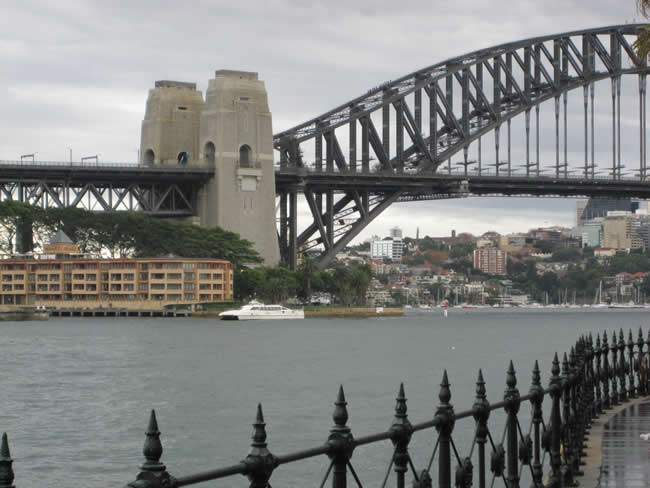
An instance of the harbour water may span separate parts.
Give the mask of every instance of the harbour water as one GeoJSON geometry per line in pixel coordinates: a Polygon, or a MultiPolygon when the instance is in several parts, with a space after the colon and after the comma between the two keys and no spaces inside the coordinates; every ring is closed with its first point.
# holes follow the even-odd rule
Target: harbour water
{"type": "MultiPolygon", "coordinates": [[[[583,333],[609,331],[632,328],[635,339],[640,325],[647,335],[648,313],[644,310],[452,310],[446,320],[440,311],[408,313],[405,317],[369,319],[308,319],[301,321],[220,322],[213,319],[56,318],[46,322],[0,323],[0,352],[2,371],[0,386],[0,430],[9,434],[17,486],[24,488],[55,486],[94,488],[124,485],[135,477],[142,458],[141,449],[150,408],[156,409],[164,447],[163,460],[172,474],[178,476],[236,463],[246,456],[257,402],[263,403],[270,450],[278,455],[324,443],[332,423],[331,414],[339,383],[345,387],[352,432],[358,436],[385,430],[390,424],[399,383],[404,381],[411,422],[431,419],[438,403],[439,384],[445,367],[448,371],[455,411],[472,408],[478,367],[483,369],[489,401],[502,400],[508,361],[513,360],[522,394],[528,392],[534,360],[539,359],[543,384],[547,385],[553,352],[563,352],[583,333]]],[[[355,450],[352,463],[363,482],[376,487],[382,481],[392,452],[390,443],[355,450]]],[[[291,487],[318,486],[327,468],[327,460],[322,458],[279,468],[272,477],[272,485],[291,487]]],[[[432,432],[414,435],[411,451],[418,470],[426,466],[436,438],[432,432]]],[[[461,451],[469,450],[472,420],[456,427],[455,441],[461,451]]],[[[241,477],[209,486],[247,486],[246,478],[241,477]]]]}

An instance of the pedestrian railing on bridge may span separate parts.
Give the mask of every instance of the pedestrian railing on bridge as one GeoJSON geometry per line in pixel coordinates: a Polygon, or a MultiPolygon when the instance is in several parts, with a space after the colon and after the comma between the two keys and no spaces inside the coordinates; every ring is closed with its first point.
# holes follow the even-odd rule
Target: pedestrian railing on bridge
{"type": "Polygon", "coordinates": [[[0,167],[18,167],[26,169],[33,168],[50,168],[54,169],[63,168],[104,169],[108,170],[113,169],[152,170],[164,172],[165,171],[176,172],[181,170],[204,169],[202,170],[214,169],[214,165],[198,164],[193,163],[187,166],[169,165],[142,165],[136,162],[112,162],[80,161],[82,162],[48,161],[16,160],[0,160],[0,167]]]}
{"type": "MultiPolygon", "coordinates": [[[[609,343],[606,332],[593,339],[591,335],[580,337],[560,363],[557,352],[552,363],[550,384],[544,389],[537,361],[533,369],[531,385],[527,394],[520,394],[512,361],[506,373],[506,386],[502,401],[491,404],[487,401],[485,383],[479,369],[474,403],[469,409],[456,413],[451,402],[451,391],[446,370],[443,375],[439,393],[439,404],[433,419],[412,425],[407,416],[407,401],[403,385],[400,386],[392,422],[387,430],[355,438],[347,424],[348,414],[343,388],[339,389],[333,416],[334,424],[325,443],[311,448],[282,455],[274,455],[268,447],[262,407],[258,405],[250,449],[247,456],[237,464],[174,478],[161,461],[163,449],[155,413],[151,412],[143,450],[145,459],[135,480],[126,486],[133,488],[175,488],[240,475],[248,477],[250,488],[267,488],[274,471],[281,466],[316,457],[326,458],[321,488],[330,480],[333,488],[346,488],[349,481],[360,488],[364,485],[354,467],[353,452],[357,447],[391,440],[393,448],[381,486],[387,486],[392,474],[396,487],[403,488],[410,477],[414,488],[433,487],[432,474],[437,474],[439,488],[478,486],[482,488],[499,483],[511,488],[519,487],[524,470],[528,473],[534,487],[553,487],[575,486],[584,452],[585,437],[593,420],[612,406],[648,394],[648,351],[650,347],[650,333],[645,340],[641,328],[635,341],[631,330],[626,343],[622,328],[617,336],[615,331],[609,343]],[[438,434],[427,464],[417,469],[408,449],[413,435],[435,429],[438,434]],[[457,422],[474,420],[473,439],[467,450],[461,452],[453,439],[457,422]],[[489,421],[492,412],[505,411],[505,428],[498,436],[489,421]],[[521,407],[529,408],[530,422],[526,431],[522,423],[521,407]],[[545,420],[542,405],[547,398],[551,401],[550,417],[545,420]],[[479,464],[475,469],[473,459],[479,464]]],[[[7,435],[3,434],[0,450],[0,488],[15,488],[7,435]]]]}

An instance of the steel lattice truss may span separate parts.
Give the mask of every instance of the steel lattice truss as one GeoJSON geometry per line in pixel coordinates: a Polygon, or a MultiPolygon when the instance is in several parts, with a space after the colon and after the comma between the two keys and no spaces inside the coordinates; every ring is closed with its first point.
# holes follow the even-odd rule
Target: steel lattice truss
{"type": "MultiPolygon", "coordinates": [[[[511,120],[521,114],[525,119],[526,154],[523,166],[527,178],[541,178],[539,147],[539,106],[547,101],[554,102],[556,156],[552,171],[554,179],[574,180],[567,159],[567,92],[581,88],[584,98],[584,165],[579,166],[581,181],[597,179],[598,169],[607,171],[611,180],[623,180],[620,137],[621,75],[634,74],[639,76],[639,122],[640,132],[639,163],[635,179],[646,183],[645,103],[647,60],[638,58],[632,46],[643,25],[622,25],[586,30],[530,39],[485,49],[447,60],[376,87],[365,94],[318,117],[274,136],[274,146],[281,156],[277,190],[280,195],[280,234],[281,252],[289,266],[295,266],[296,254],[314,246],[323,246],[322,264],[331,259],[382,211],[394,202],[457,196],[458,188],[447,192],[379,185],[373,190],[353,191],[334,185],[327,189],[315,183],[314,175],[325,173],[343,178],[382,174],[386,176],[452,174],[451,157],[462,152],[461,173],[470,189],[491,171],[490,177],[512,177],[514,171],[511,159],[511,120]],[[594,83],[611,79],[613,161],[605,168],[596,166],[594,155],[594,83]],[[304,194],[314,221],[301,234],[297,234],[296,193],[304,194]],[[494,170],[488,170],[482,160],[481,139],[488,134],[494,134],[494,170]],[[476,160],[469,160],[469,149],[479,151],[476,160]],[[561,114],[564,119],[564,134],[560,134],[561,114]],[[564,140],[564,158],[560,152],[562,136],[564,140]],[[536,147],[530,148],[533,135],[536,147]]],[[[494,187],[489,193],[513,194],[494,187]]]]}
{"type": "Polygon", "coordinates": [[[70,206],[93,211],[139,211],[160,217],[179,217],[196,215],[197,191],[213,174],[214,170],[206,168],[148,168],[131,165],[104,164],[95,166],[63,163],[26,163],[2,161],[0,165],[0,201],[15,200],[46,208],[60,208],[70,206]]]}

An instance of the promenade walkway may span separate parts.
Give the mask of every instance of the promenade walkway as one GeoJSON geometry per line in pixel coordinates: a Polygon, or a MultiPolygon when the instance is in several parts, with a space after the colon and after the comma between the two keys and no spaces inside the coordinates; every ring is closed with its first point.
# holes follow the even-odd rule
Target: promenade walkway
{"type": "Polygon", "coordinates": [[[617,407],[600,422],[596,421],[593,425],[588,445],[594,452],[588,454],[588,458],[584,481],[580,479],[580,484],[586,487],[615,488],[623,487],[627,488],[646,487],[650,486],[650,442],[641,440],[639,434],[650,432],[650,399],[646,398],[635,400],[628,404],[617,407]],[[590,475],[588,467],[592,464],[597,465],[600,456],[600,469],[593,470],[593,475],[599,474],[600,479],[599,483],[590,475]],[[595,452],[601,447],[599,455],[595,452]]]}

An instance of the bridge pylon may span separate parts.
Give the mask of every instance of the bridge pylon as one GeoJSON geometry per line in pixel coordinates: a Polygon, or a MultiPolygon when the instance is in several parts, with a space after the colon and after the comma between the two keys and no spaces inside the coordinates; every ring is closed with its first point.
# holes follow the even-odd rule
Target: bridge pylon
{"type": "Polygon", "coordinates": [[[141,163],[147,165],[209,165],[215,168],[215,176],[206,182],[198,194],[196,221],[203,226],[218,226],[237,233],[253,243],[267,265],[278,264],[279,252],[275,218],[275,180],[273,158],[272,120],[264,83],[255,72],[219,70],[209,82],[205,102],[194,84],[179,82],[156,82],[156,88],[150,91],[142,134],[141,163]]]}

